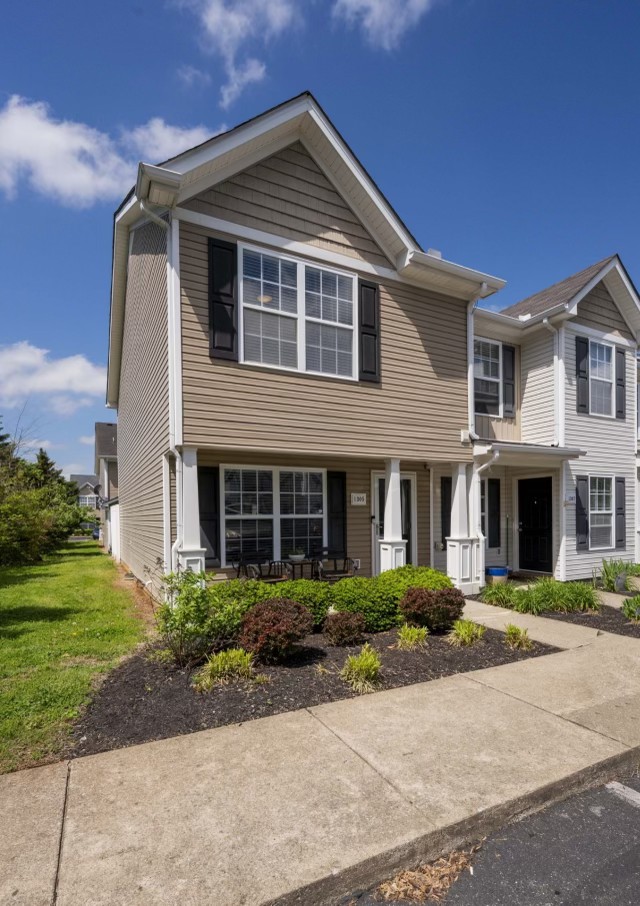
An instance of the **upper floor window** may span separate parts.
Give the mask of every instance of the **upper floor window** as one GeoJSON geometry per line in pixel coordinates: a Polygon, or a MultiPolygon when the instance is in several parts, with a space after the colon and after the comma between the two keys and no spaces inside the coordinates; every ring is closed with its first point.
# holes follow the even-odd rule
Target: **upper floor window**
{"type": "Polygon", "coordinates": [[[476,339],[474,343],[474,379],[475,413],[485,415],[500,416],[502,405],[501,393],[502,363],[502,348],[500,343],[480,339],[476,339]]]}
{"type": "Polygon", "coordinates": [[[274,367],[352,379],[357,378],[357,353],[354,309],[356,276],[311,265],[301,261],[241,246],[240,310],[241,314],[241,361],[274,367]]]}
{"type": "Polygon", "coordinates": [[[590,413],[593,414],[609,416],[613,416],[614,396],[613,349],[611,345],[591,340],[589,346],[590,413]]]}
{"type": "Polygon", "coordinates": [[[78,499],[79,499],[79,505],[93,508],[97,507],[97,495],[80,495],[78,499]]]}

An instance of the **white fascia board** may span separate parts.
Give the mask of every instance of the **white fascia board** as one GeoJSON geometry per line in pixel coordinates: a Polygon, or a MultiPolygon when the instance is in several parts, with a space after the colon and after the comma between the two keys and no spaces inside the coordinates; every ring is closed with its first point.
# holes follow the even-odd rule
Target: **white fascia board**
{"type": "Polygon", "coordinates": [[[450,275],[480,286],[487,284],[480,297],[485,298],[503,288],[506,284],[506,280],[478,271],[415,249],[409,249],[406,254],[402,255],[397,263],[397,267],[399,274],[412,267],[431,269],[450,275]]]}
{"type": "Polygon", "coordinates": [[[142,162],[138,165],[138,173],[135,192],[136,197],[143,200],[148,197],[149,189],[152,183],[157,183],[169,190],[172,194],[177,194],[180,187],[181,179],[181,174],[163,167],[160,167],[142,162]]]}
{"type": "Polygon", "coordinates": [[[577,307],[580,301],[597,286],[616,264],[616,258],[607,264],[572,298],[568,304],[568,310],[572,317],[577,314],[577,307]]]}
{"type": "Polygon", "coordinates": [[[529,454],[536,457],[543,456],[552,460],[576,459],[586,455],[586,451],[579,448],[569,447],[555,447],[540,445],[494,442],[492,444],[474,445],[474,455],[481,456],[499,452],[501,456],[500,462],[503,462],[503,455],[514,454],[524,455],[529,454]]]}

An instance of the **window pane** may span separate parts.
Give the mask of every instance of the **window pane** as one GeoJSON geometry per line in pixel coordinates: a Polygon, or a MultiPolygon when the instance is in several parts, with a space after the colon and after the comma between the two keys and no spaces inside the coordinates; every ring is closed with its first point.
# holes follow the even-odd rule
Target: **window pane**
{"type": "Polygon", "coordinates": [[[320,294],[321,290],[321,272],[317,269],[310,267],[305,267],[305,291],[320,294]]]}
{"type": "Polygon", "coordinates": [[[610,381],[612,378],[612,348],[598,343],[590,343],[590,370],[591,376],[610,381]]]}
{"type": "Polygon", "coordinates": [[[307,292],[306,295],[306,317],[321,318],[321,299],[320,295],[307,292]]]}
{"type": "Polygon", "coordinates": [[[284,286],[293,287],[297,287],[297,266],[295,262],[281,260],[281,282],[284,286]]]}
{"type": "Polygon", "coordinates": [[[306,317],[320,318],[325,321],[349,325],[353,325],[353,279],[316,268],[306,267],[305,272],[306,306],[306,317]]]}
{"type": "Polygon", "coordinates": [[[248,310],[244,312],[244,360],[269,365],[297,368],[297,322],[293,319],[270,313],[248,310]]]}
{"type": "Polygon", "coordinates": [[[339,300],[338,305],[338,321],[343,324],[351,325],[353,322],[353,307],[352,303],[339,300]]]}
{"type": "Polygon", "coordinates": [[[243,254],[243,275],[246,277],[251,277],[255,278],[259,281],[261,277],[261,257],[259,254],[249,251],[245,251],[243,254]]]}
{"type": "Polygon", "coordinates": [[[245,250],[243,254],[243,305],[264,305],[269,307],[270,311],[279,310],[296,313],[297,309],[297,265],[293,262],[282,260],[275,256],[245,250]]]}
{"type": "Polygon", "coordinates": [[[263,561],[273,559],[273,519],[260,520],[250,519],[226,519],[225,524],[226,556],[229,563],[242,557],[263,561]]]}
{"type": "Polygon", "coordinates": [[[590,546],[593,548],[612,547],[612,515],[596,514],[591,516],[590,525],[590,546]]]}
{"type": "Polygon", "coordinates": [[[281,540],[282,556],[287,557],[301,550],[307,557],[321,556],[323,544],[323,520],[314,518],[288,518],[281,520],[281,540]]]}
{"type": "Polygon", "coordinates": [[[285,514],[306,515],[311,513],[319,515],[323,514],[323,476],[321,472],[291,471],[280,471],[280,499],[281,513],[285,514]]]}
{"type": "Polygon", "coordinates": [[[599,380],[591,379],[591,412],[595,414],[612,415],[612,392],[613,384],[599,380]]]}
{"type": "Polygon", "coordinates": [[[342,276],[338,276],[338,297],[342,300],[352,302],[353,286],[353,280],[350,278],[342,276]]]}
{"type": "Polygon", "coordinates": [[[476,340],[474,343],[474,373],[477,378],[492,378],[496,380],[500,378],[500,348],[498,344],[491,343],[484,341],[476,340]]]}
{"type": "Polygon", "coordinates": [[[307,356],[306,365],[307,371],[319,371],[323,373],[351,377],[353,370],[353,364],[352,349],[353,335],[351,331],[327,325],[307,323],[306,350],[307,356]]]}
{"type": "Polygon", "coordinates": [[[477,414],[499,415],[499,382],[484,380],[475,378],[475,410],[477,414]]]}

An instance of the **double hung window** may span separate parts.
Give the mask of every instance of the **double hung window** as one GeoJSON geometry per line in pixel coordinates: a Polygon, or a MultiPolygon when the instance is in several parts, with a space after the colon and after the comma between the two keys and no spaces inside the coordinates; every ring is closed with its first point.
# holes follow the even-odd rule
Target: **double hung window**
{"type": "Polygon", "coordinates": [[[590,414],[613,416],[614,394],[613,348],[611,345],[590,340],[589,347],[589,383],[590,414]]]}
{"type": "Polygon", "coordinates": [[[502,367],[501,344],[477,338],[474,342],[474,381],[475,413],[482,415],[501,416],[502,412],[501,386],[502,374],[502,367]]]}
{"type": "Polygon", "coordinates": [[[597,477],[591,476],[589,480],[589,546],[590,550],[608,549],[613,547],[613,492],[612,485],[614,480],[610,477],[597,477]]]}

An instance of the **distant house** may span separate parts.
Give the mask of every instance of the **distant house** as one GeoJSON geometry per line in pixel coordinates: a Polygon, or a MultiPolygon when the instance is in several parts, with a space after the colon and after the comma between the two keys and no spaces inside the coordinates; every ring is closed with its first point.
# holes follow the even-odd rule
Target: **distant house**
{"type": "Polygon", "coordinates": [[[95,511],[96,518],[100,516],[100,505],[99,480],[97,475],[73,474],[69,476],[71,482],[75,482],[78,488],[78,504],[95,511]]]}
{"type": "Polygon", "coordinates": [[[119,543],[118,465],[117,456],[117,424],[112,422],[96,422],[95,427],[95,468],[99,481],[99,486],[101,498],[102,543],[118,561],[120,556],[119,543]]]}

